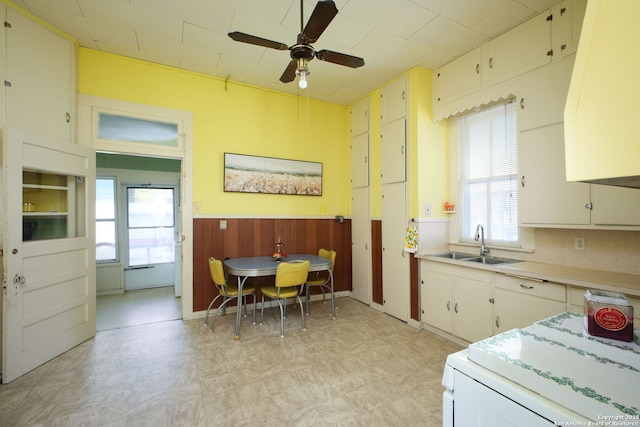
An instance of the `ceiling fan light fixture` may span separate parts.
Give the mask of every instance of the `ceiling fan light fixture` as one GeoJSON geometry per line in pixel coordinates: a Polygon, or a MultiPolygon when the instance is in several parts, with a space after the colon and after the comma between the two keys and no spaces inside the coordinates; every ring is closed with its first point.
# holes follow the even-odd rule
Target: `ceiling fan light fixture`
{"type": "Polygon", "coordinates": [[[298,61],[298,67],[296,70],[296,74],[298,77],[298,85],[300,89],[306,89],[308,85],[307,77],[310,73],[307,67],[307,60],[301,57],[298,61]]]}

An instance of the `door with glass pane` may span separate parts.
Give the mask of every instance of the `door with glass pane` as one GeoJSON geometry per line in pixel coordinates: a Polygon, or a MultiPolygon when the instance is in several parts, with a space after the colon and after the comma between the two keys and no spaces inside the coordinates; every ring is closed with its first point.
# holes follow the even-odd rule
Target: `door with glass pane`
{"type": "Polygon", "coordinates": [[[125,290],[130,290],[168,286],[173,286],[175,279],[176,211],[176,188],[145,185],[136,186],[127,185],[124,192],[126,199],[126,224],[124,236],[125,246],[125,290]]]}
{"type": "Polygon", "coordinates": [[[95,266],[94,205],[95,155],[90,148],[70,143],[57,142],[11,129],[5,129],[2,136],[3,147],[3,179],[6,190],[6,204],[3,208],[4,217],[3,232],[3,280],[5,287],[3,295],[2,346],[2,382],[9,382],[95,335],[95,266]]]}

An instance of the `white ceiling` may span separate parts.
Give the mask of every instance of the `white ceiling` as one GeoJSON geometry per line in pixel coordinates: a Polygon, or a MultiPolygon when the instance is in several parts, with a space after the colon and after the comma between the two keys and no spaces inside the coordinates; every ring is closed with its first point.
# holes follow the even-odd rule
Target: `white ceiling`
{"type": "MultiPolygon", "coordinates": [[[[81,46],[197,72],[222,78],[294,94],[299,90],[295,82],[284,84],[278,80],[290,60],[289,53],[233,41],[226,34],[235,30],[293,46],[300,28],[300,0],[12,0],[19,6],[77,39],[81,46]]],[[[317,50],[328,49],[364,58],[365,66],[355,69],[316,60],[310,62],[308,97],[340,104],[348,104],[397,75],[417,65],[429,68],[438,67],[554,4],[555,0],[335,0],[339,13],[314,45],[317,50]]],[[[316,4],[316,0],[304,0],[304,21],[305,25],[316,4]]]]}

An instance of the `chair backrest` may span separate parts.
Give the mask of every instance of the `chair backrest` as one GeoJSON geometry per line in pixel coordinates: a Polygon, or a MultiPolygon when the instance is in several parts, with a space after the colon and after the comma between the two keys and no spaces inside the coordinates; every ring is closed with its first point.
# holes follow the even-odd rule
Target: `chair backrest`
{"type": "Polygon", "coordinates": [[[331,269],[333,272],[334,268],[336,259],[336,251],[328,249],[321,248],[318,252],[318,256],[323,258],[330,259],[331,261],[331,269]]]}
{"type": "Polygon", "coordinates": [[[211,278],[216,286],[226,286],[226,280],[223,265],[221,261],[212,257],[209,260],[209,266],[211,278]]]}
{"type": "Polygon", "coordinates": [[[275,284],[276,287],[288,287],[301,285],[306,282],[309,270],[310,264],[309,260],[302,261],[298,260],[287,262],[282,262],[277,266],[275,284]]]}

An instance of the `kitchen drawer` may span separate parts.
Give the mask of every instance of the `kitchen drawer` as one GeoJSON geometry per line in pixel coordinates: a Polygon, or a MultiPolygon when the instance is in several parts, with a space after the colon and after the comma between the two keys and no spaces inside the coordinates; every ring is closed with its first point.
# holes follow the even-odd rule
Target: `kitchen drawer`
{"type": "Polygon", "coordinates": [[[512,291],[554,300],[562,302],[566,302],[566,285],[538,280],[500,274],[496,274],[494,283],[496,288],[500,288],[512,291]]]}
{"type": "Polygon", "coordinates": [[[468,267],[434,261],[424,261],[422,265],[428,270],[439,273],[463,278],[480,282],[492,283],[494,272],[468,267]]]}
{"type": "MultiPolygon", "coordinates": [[[[571,287],[569,289],[569,302],[571,305],[580,306],[584,307],[584,295],[587,289],[583,288],[571,287]]],[[[630,302],[634,309],[634,317],[635,321],[634,324],[640,324],[640,298],[636,297],[627,296],[630,302]]],[[[584,309],[580,312],[584,313],[584,309]]]]}

